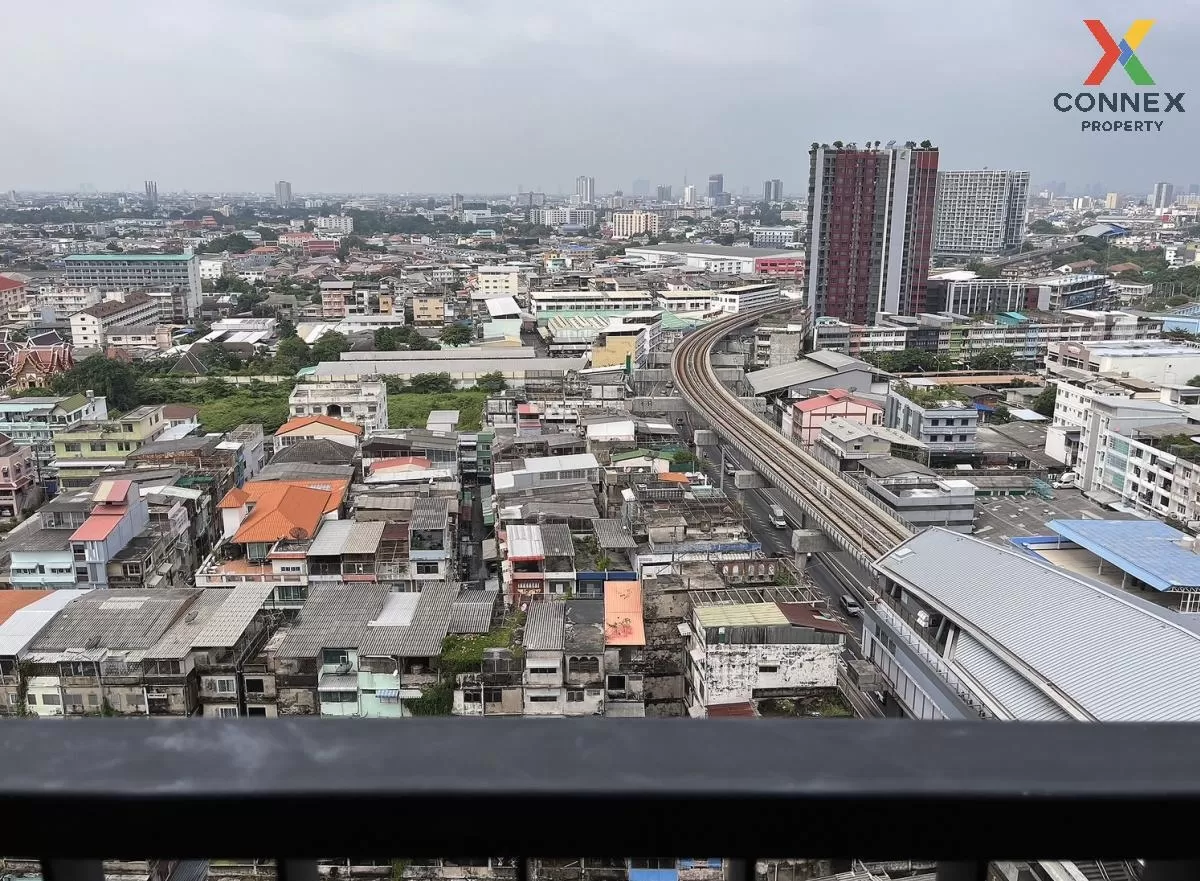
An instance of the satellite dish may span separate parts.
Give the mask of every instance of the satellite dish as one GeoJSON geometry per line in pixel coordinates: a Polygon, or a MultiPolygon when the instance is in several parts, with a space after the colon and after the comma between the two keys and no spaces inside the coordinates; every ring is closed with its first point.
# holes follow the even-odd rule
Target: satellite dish
{"type": "Polygon", "coordinates": [[[308,531],[301,527],[295,526],[289,532],[289,537],[295,540],[306,540],[309,536],[308,531]]]}

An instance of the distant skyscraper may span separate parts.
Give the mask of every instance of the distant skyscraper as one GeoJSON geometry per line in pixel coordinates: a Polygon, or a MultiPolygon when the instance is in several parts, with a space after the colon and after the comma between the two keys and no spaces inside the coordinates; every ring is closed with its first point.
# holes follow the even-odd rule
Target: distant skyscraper
{"type": "Polygon", "coordinates": [[[867,149],[816,146],[811,150],[808,201],[809,244],[808,251],[808,298],[815,317],[830,315],[853,323],[870,324],[879,310],[909,316],[923,311],[933,233],[939,151],[935,147],[921,148],[910,146],[867,149]]]}
{"type": "Polygon", "coordinates": [[[595,192],[595,181],[594,177],[586,176],[579,176],[576,180],[576,186],[575,193],[580,197],[580,201],[585,204],[591,204],[594,200],[595,192]]]}
{"type": "Polygon", "coordinates": [[[691,207],[695,206],[696,200],[696,189],[694,185],[685,185],[683,192],[683,198],[682,202],[684,206],[691,207]]]}
{"type": "Polygon", "coordinates": [[[1106,194],[1105,201],[1105,208],[1108,210],[1116,210],[1119,206],[1119,200],[1120,198],[1118,193],[1113,192],[1106,194]]]}
{"type": "Polygon", "coordinates": [[[709,176],[707,187],[707,195],[711,198],[715,198],[724,192],[723,174],[714,174],[709,176]]]}
{"type": "Polygon", "coordinates": [[[1152,207],[1157,210],[1161,210],[1170,207],[1174,202],[1174,186],[1170,183],[1164,182],[1160,182],[1155,184],[1152,197],[1152,207]]]}
{"type": "Polygon", "coordinates": [[[462,193],[453,193],[451,197],[450,205],[453,212],[457,212],[462,210],[464,197],[462,193]]]}
{"type": "Polygon", "coordinates": [[[781,180],[777,179],[765,180],[763,186],[763,201],[768,202],[781,202],[783,189],[781,180]]]}
{"type": "Polygon", "coordinates": [[[278,181],[275,186],[275,193],[277,205],[282,208],[286,208],[291,206],[293,200],[291,183],[287,181],[278,181]]]}
{"type": "Polygon", "coordinates": [[[631,192],[633,196],[638,196],[645,197],[649,195],[650,189],[650,181],[646,179],[635,179],[632,184],[631,192]]]}
{"type": "Polygon", "coordinates": [[[1029,172],[1019,171],[978,170],[939,172],[933,246],[933,256],[988,256],[1019,249],[1023,239],[1030,176],[1029,172]]]}
{"type": "Polygon", "coordinates": [[[156,181],[148,180],[144,182],[145,200],[152,206],[156,206],[158,201],[158,193],[156,181]]]}
{"type": "Polygon", "coordinates": [[[656,201],[663,203],[670,202],[672,199],[672,185],[658,185],[656,192],[656,201]]]}

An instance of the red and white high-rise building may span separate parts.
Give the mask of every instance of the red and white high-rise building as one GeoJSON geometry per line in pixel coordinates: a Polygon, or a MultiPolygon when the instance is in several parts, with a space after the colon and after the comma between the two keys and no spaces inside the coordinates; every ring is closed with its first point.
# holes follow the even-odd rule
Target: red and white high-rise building
{"type": "Polygon", "coordinates": [[[897,147],[816,145],[810,150],[808,296],[814,317],[829,315],[854,323],[871,324],[879,311],[911,316],[924,310],[925,287],[930,263],[937,185],[938,149],[911,143],[897,147]]]}

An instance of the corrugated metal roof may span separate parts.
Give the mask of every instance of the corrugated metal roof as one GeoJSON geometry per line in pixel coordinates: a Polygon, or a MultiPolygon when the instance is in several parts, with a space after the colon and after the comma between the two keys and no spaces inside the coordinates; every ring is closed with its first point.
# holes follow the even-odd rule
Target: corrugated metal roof
{"type": "Polygon", "coordinates": [[[788,618],[779,608],[776,603],[769,602],[734,605],[721,605],[699,606],[696,611],[700,624],[704,627],[782,625],[786,626],[790,624],[788,618]]]}
{"type": "Polygon", "coordinates": [[[566,524],[558,523],[540,524],[542,546],[546,556],[565,557],[574,557],[574,545],[570,530],[566,524]]]}
{"type": "Polygon", "coordinates": [[[605,646],[605,601],[598,599],[565,600],[563,647],[565,651],[575,652],[601,653],[605,646]]]}
{"type": "Polygon", "coordinates": [[[414,592],[393,592],[386,597],[383,608],[378,617],[368,623],[368,627],[385,626],[390,627],[407,626],[411,623],[420,598],[420,593],[414,592]]]}
{"type": "Polygon", "coordinates": [[[987,647],[987,637],[1004,647],[1023,669],[1012,668],[1031,683],[1045,682],[1100,721],[1200,721],[1200,681],[1193,672],[1200,668],[1200,636],[1179,622],[1179,614],[1052,566],[1021,553],[934,526],[915,536],[875,563],[878,570],[904,584],[917,597],[939,608],[987,647]]]}
{"type": "Polygon", "coordinates": [[[471,590],[461,592],[452,604],[448,632],[462,634],[482,634],[490,631],[495,605],[501,593],[496,590],[471,590]]]}
{"type": "Polygon", "coordinates": [[[1189,537],[1184,533],[1158,520],[1052,520],[1046,524],[1051,530],[1160,591],[1200,588],[1200,554],[1178,544],[1189,537]]]}
{"type": "Polygon", "coordinates": [[[636,543],[630,534],[625,529],[621,520],[604,518],[593,520],[593,526],[599,546],[603,549],[631,549],[636,547],[636,543]]]}
{"type": "Polygon", "coordinates": [[[176,618],[202,591],[195,589],[132,589],[117,591],[107,590],[93,591],[68,604],[30,644],[30,652],[60,652],[72,649],[147,649],[156,644],[176,618]]]}
{"type": "Polygon", "coordinates": [[[542,535],[540,527],[536,525],[520,524],[515,524],[507,527],[506,532],[506,537],[508,545],[508,557],[513,558],[531,559],[545,557],[542,542],[542,535]]]}
{"type": "Polygon", "coordinates": [[[1069,721],[1072,717],[998,657],[968,634],[960,633],[955,640],[952,665],[957,673],[1017,719],[1041,721],[1069,721]]]}
{"type": "Polygon", "coordinates": [[[57,614],[72,601],[87,594],[88,590],[62,589],[54,591],[50,594],[12,613],[0,626],[0,656],[15,656],[22,651],[57,614]]]}
{"type": "Polygon", "coordinates": [[[251,582],[242,584],[230,590],[223,604],[209,620],[207,626],[196,635],[193,645],[199,647],[230,648],[236,644],[274,589],[275,585],[269,582],[259,583],[251,582]]]}
{"type": "Polygon", "coordinates": [[[382,540],[386,525],[386,521],[350,521],[353,526],[342,549],[342,554],[356,554],[363,555],[376,553],[382,540]]]}
{"type": "Polygon", "coordinates": [[[354,526],[354,521],[344,520],[323,521],[319,530],[313,539],[308,551],[308,556],[340,556],[354,526]]]}
{"type": "Polygon", "coordinates": [[[458,584],[451,582],[439,582],[426,585],[419,595],[409,626],[374,626],[369,628],[359,649],[362,655],[417,657],[434,657],[440,655],[443,642],[448,631],[451,605],[458,594],[458,584]]]}
{"type": "Polygon", "coordinates": [[[449,514],[449,500],[441,497],[429,497],[418,499],[414,506],[411,521],[411,528],[421,530],[444,530],[447,526],[449,514]]]}
{"type": "Polygon", "coordinates": [[[195,644],[194,636],[204,630],[212,616],[216,613],[231,594],[230,590],[223,588],[204,589],[201,596],[196,599],[181,618],[169,627],[156,644],[145,652],[144,657],[156,659],[176,660],[184,658],[195,644]]]}
{"type": "Polygon", "coordinates": [[[390,589],[385,584],[355,582],[320,584],[313,585],[296,623],[280,644],[278,656],[282,658],[313,658],[325,648],[360,648],[369,622],[374,620],[382,609],[390,589]]]}
{"type": "Polygon", "coordinates": [[[539,600],[531,603],[527,613],[523,645],[528,650],[562,651],[564,644],[565,612],[565,603],[561,601],[547,600],[539,600]]]}

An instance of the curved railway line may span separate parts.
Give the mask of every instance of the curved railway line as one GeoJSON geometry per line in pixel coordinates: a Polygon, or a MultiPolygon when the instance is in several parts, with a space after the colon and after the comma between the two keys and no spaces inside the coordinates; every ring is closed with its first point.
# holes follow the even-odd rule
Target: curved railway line
{"type": "Polygon", "coordinates": [[[751,411],[719,381],[710,358],[714,347],[723,338],[768,314],[787,307],[785,302],[761,309],[720,319],[688,336],[673,352],[672,367],[677,389],[688,405],[745,456],[744,460],[804,511],[808,519],[865,567],[914,533],[911,528],[785,437],[751,411]]]}

